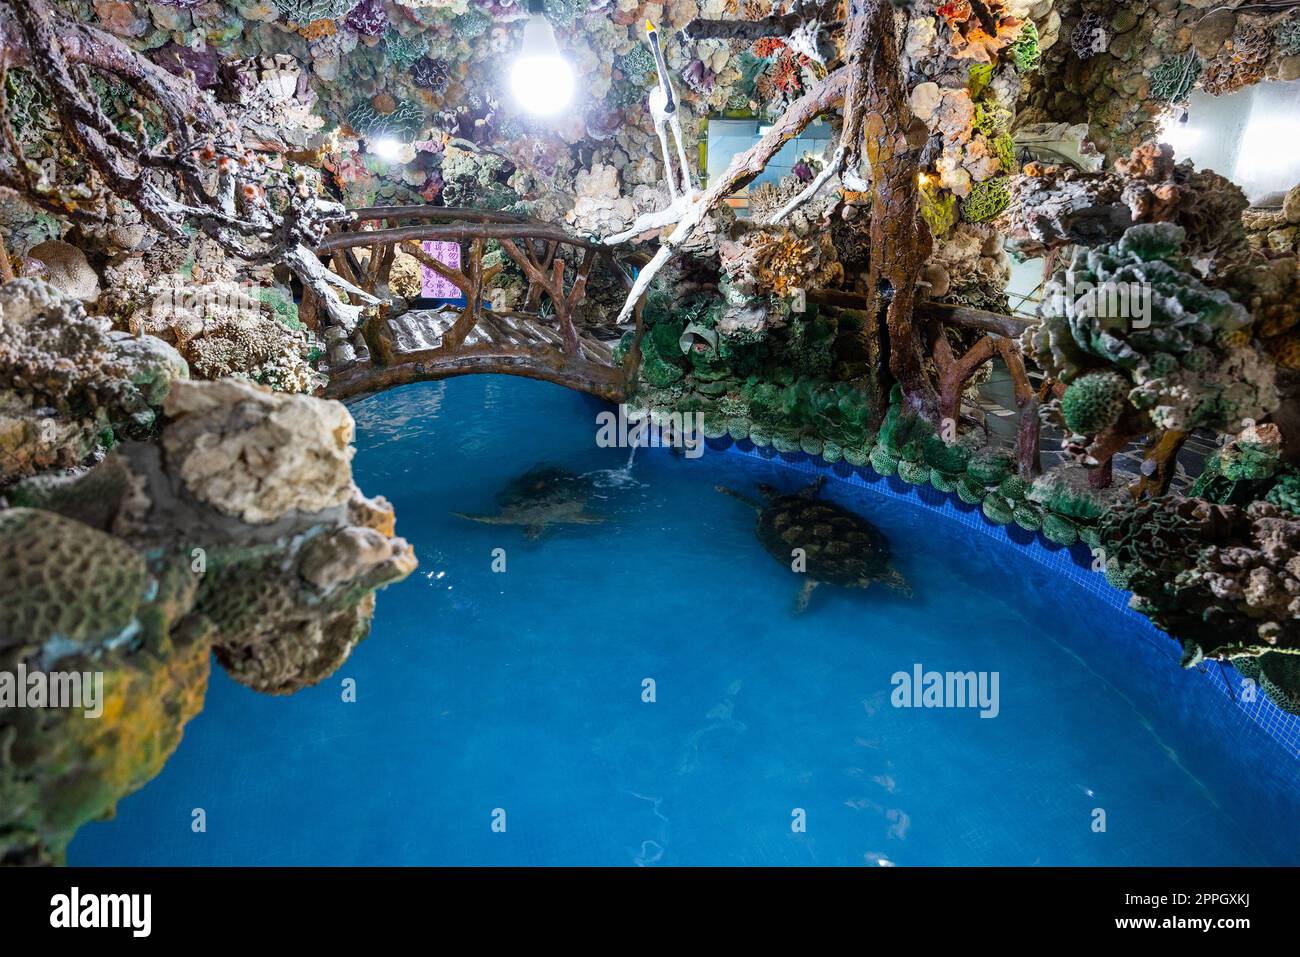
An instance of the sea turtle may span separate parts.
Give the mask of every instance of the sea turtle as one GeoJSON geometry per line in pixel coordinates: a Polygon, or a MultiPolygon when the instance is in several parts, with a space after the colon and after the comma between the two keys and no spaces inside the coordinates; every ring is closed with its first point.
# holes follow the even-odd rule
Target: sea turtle
{"type": "Polygon", "coordinates": [[[795,612],[805,611],[815,586],[823,582],[849,587],[866,588],[874,582],[880,582],[910,597],[911,589],[905,579],[890,563],[890,544],[881,531],[865,519],[835,504],[816,497],[825,479],[820,479],[797,493],[783,494],[765,484],[759,488],[767,500],[766,505],[720,485],[716,489],[750,504],[758,513],[757,536],[769,553],[782,564],[793,569],[801,557],[806,578],[796,603],[795,612]]]}
{"type": "Polygon", "coordinates": [[[511,481],[497,496],[499,512],[493,515],[474,515],[457,512],[452,513],[458,517],[489,524],[522,525],[529,540],[538,538],[547,526],[558,524],[596,524],[604,522],[605,518],[585,512],[584,508],[592,493],[593,483],[558,466],[537,466],[511,481]]]}

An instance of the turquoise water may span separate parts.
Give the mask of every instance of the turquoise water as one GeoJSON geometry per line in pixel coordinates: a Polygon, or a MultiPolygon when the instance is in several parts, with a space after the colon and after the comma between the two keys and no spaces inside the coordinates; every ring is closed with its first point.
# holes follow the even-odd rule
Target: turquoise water
{"type": "Polygon", "coordinates": [[[1007,545],[915,505],[843,483],[829,482],[824,493],[884,529],[915,596],[820,587],[803,616],[792,614],[799,579],[764,552],[754,536],[755,513],[713,486],[799,488],[808,478],[782,465],[711,450],[695,461],[660,450],[641,450],[627,472],[628,451],[595,447],[595,403],[558,387],[505,377],[471,377],[407,387],[357,403],[356,481],[368,493],[388,496],[421,562],[415,575],[380,594],[373,632],[338,673],[318,687],[280,699],[235,686],[215,665],[207,705],[158,779],[121,802],[116,820],[86,826],[69,851],[73,864],[821,864],[825,865],[1074,864],[1226,865],[1300,862],[1300,799],[1293,788],[1295,758],[1242,722],[1204,675],[1178,669],[1173,644],[1007,545]],[[592,475],[604,524],[556,528],[532,542],[518,528],[468,523],[451,512],[493,512],[495,493],[510,479],[543,462],[592,475]],[[892,674],[924,670],[998,672],[999,711],[989,720],[969,708],[903,709],[891,705],[892,674]],[[206,811],[207,832],[191,832],[193,809],[206,811]],[[356,702],[343,701],[343,680],[355,680],[356,702]],[[491,570],[497,548],[505,550],[506,572],[491,570]],[[654,702],[643,701],[644,679],[654,680],[654,702]]]}

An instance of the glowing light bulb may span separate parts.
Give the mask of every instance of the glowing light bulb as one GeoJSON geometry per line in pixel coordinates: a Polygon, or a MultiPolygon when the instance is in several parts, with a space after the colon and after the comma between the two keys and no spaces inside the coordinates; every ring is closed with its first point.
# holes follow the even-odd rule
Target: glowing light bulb
{"type": "Polygon", "coordinates": [[[371,152],[383,159],[390,161],[395,161],[400,157],[402,150],[402,144],[397,140],[391,137],[382,137],[370,143],[371,152]]]}
{"type": "Polygon", "coordinates": [[[575,83],[573,72],[568,62],[562,57],[551,25],[540,12],[534,12],[525,26],[523,42],[519,56],[513,65],[511,73],[511,89],[516,100],[525,111],[540,116],[554,115],[566,107],[572,99],[575,83]]]}
{"type": "Polygon", "coordinates": [[[1188,113],[1184,110],[1167,115],[1160,125],[1159,141],[1172,147],[1177,160],[1187,159],[1189,153],[1203,140],[1203,130],[1197,126],[1192,126],[1188,121],[1188,113]]]}

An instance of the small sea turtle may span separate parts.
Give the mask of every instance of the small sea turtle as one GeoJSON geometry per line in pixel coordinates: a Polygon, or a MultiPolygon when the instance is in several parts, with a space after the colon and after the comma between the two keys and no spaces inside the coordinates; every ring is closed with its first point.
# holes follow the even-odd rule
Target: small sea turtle
{"type": "Polygon", "coordinates": [[[555,466],[538,466],[513,480],[496,496],[500,510],[496,515],[474,515],[455,512],[458,517],[487,524],[522,525],[529,540],[538,538],[547,526],[561,524],[596,524],[604,522],[605,518],[585,512],[585,506],[593,491],[591,480],[555,466]]]}
{"type": "Polygon", "coordinates": [[[825,479],[820,479],[798,493],[782,494],[765,484],[759,488],[767,500],[766,505],[720,485],[716,489],[750,504],[758,513],[757,536],[769,553],[784,566],[792,568],[797,557],[796,549],[802,549],[803,573],[807,576],[796,603],[795,612],[805,611],[816,585],[826,582],[846,587],[866,588],[874,582],[880,582],[910,597],[911,589],[905,579],[890,563],[890,544],[880,530],[863,518],[835,504],[816,497],[825,479]]]}

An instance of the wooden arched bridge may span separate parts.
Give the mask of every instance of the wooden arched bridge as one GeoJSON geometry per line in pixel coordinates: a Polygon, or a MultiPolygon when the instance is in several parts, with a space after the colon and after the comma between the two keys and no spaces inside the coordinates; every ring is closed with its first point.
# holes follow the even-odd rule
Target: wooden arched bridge
{"type": "Polygon", "coordinates": [[[466,304],[400,312],[386,306],[351,339],[339,327],[325,328],[330,366],[326,397],[347,398],[411,382],[476,373],[506,373],[550,381],[617,402],[625,397],[637,370],[642,327],[639,308],[635,314],[634,343],[621,363],[614,362],[614,346],[626,330],[613,327],[578,330],[574,311],[583,301],[595,267],[610,269],[623,289],[631,289],[633,257],[622,257],[614,248],[573,236],[559,227],[496,211],[432,206],[396,206],[356,209],[354,224],[327,237],[316,250],[340,275],[369,293],[386,290],[397,250],[411,256],[460,291],[466,304]],[[526,276],[528,286],[518,309],[495,309],[484,303],[485,290],[502,265],[484,266],[485,245],[493,239],[526,276]],[[461,245],[463,261],[457,269],[426,253],[424,241],[451,241],[461,245]],[[363,264],[354,251],[368,248],[369,259],[363,264]],[[378,224],[378,228],[357,228],[364,224],[378,224]]]}
{"type": "MultiPolygon", "coordinates": [[[[409,383],[476,373],[505,373],[553,382],[612,401],[623,401],[634,384],[640,361],[643,326],[640,303],[633,312],[633,342],[621,362],[614,362],[615,345],[629,328],[575,323],[575,309],[584,301],[594,268],[609,269],[622,289],[633,289],[632,267],[643,265],[647,257],[571,235],[560,227],[498,211],[436,206],[395,206],[358,209],[350,226],[327,237],[316,250],[340,276],[371,294],[384,299],[397,252],[402,251],[453,285],[464,297],[466,305],[399,311],[387,305],[351,336],[338,326],[323,328],[329,351],[327,397],[345,399],[409,383]],[[494,240],[528,279],[519,309],[489,308],[483,294],[503,265],[484,266],[487,241],[494,240]],[[424,241],[456,242],[463,253],[459,269],[426,253],[424,241]],[[363,248],[370,252],[363,264],[354,251],[363,248]]],[[[938,377],[942,416],[958,420],[966,386],[979,369],[996,358],[1003,360],[1012,380],[1019,417],[1017,444],[1023,474],[1038,472],[1039,406],[1052,393],[1053,383],[1031,384],[1017,342],[1025,320],[965,307],[922,302],[917,309],[938,377]],[[961,327],[980,338],[958,358],[941,329],[945,326],[961,327]]],[[[863,309],[867,301],[860,293],[809,289],[808,302],[863,309]]],[[[302,313],[310,322],[315,311],[308,294],[302,313]]]]}

